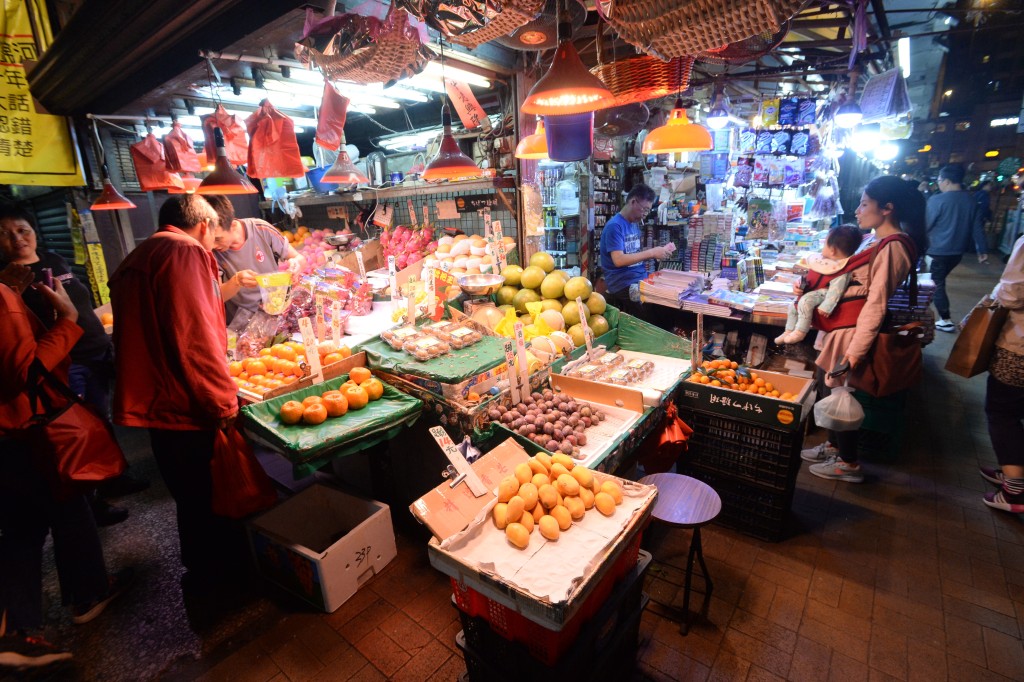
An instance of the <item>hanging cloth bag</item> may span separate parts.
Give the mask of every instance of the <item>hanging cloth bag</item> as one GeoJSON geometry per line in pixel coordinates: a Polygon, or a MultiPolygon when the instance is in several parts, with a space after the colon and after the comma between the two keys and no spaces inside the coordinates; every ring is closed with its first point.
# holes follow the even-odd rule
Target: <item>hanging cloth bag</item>
{"type": "Polygon", "coordinates": [[[153,191],[174,188],[184,189],[184,184],[179,174],[168,171],[166,162],[164,145],[150,132],[143,140],[130,146],[129,151],[142,191],[153,191]]]}
{"type": "Polygon", "coordinates": [[[347,111],[350,99],[340,94],[332,83],[325,80],[324,89],[315,139],[316,143],[325,149],[335,151],[339,149],[343,135],[343,131],[347,116],[347,111]]]}
{"type": "Polygon", "coordinates": [[[215,435],[213,456],[210,463],[212,484],[212,510],[216,515],[239,519],[264,510],[276,503],[278,499],[271,480],[256,458],[251,446],[235,424],[225,430],[218,430],[215,435]]]}
{"type": "Polygon", "coordinates": [[[172,125],[172,130],[163,139],[167,169],[176,172],[198,172],[202,169],[202,165],[195,151],[193,142],[181,128],[180,124],[175,121],[172,125]]]}
{"type": "Polygon", "coordinates": [[[301,158],[292,120],[278,111],[268,100],[264,100],[259,109],[246,120],[246,125],[250,139],[247,172],[249,176],[262,179],[269,178],[295,178],[304,176],[306,170],[301,158]]]}
{"type": "Polygon", "coordinates": [[[109,422],[102,418],[91,405],[86,403],[36,358],[29,369],[28,396],[34,415],[19,433],[38,457],[36,461],[57,497],[63,499],[80,492],[88,484],[95,484],[124,473],[126,461],[109,422]]]}
{"type": "Polygon", "coordinates": [[[248,158],[248,147],[245,128],[238,121],[235,115],[228,113],[220,103],[214,113],[203,116],[201,120],[204,133],[206,158],[208,166],[216,163],[216,150],[215,131],[218,127],[222,131],[226,153],[229,163],[233,166],[246,165],[248,158]]]}

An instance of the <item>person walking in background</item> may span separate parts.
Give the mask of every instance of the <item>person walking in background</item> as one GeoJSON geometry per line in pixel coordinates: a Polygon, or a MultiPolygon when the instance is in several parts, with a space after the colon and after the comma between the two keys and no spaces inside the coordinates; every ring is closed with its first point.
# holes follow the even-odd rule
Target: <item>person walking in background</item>
{"type": "MultiPolygon", "coordinates": [[[[70,364],[67,356],[84,332],[76,323],[78,311],[58,278],[52,289],[39,283],[32,286],[47,302],[55,318],[48,330],[25,305],[19,293],[33,280],[29,267],[11,263],[0,274],[0,668],[28,669],[49,666],[72,658],[71,652],[48,643],[37,633],[43,626],[42,555],[47,533],[52,534],[55,561],[63,603],[70,608],[74,624],[89,623],[129,586],[134,573],[130,568],[108,576],[95,523],[84,494],[56,497],[36,461],[39,456],[18,433],[35,414],[28,395],[29,368],[36,360],[63,380],[70,364]]],[[[53,395],[56,404],[61,404],[59,396],[53,395]]]]}
{"type": "Polygon", "coordinates": [[[231,424],[237,413],[236,385],[228,374],[226,327],[217,264],[212,254],[218,216],[203,196],[186,194],[169,197],[159,211],[159,230],[130,253],[110,278],[117,370],[113,419],[120,425],[148,428],[157,465],[175,501],[182,562],[189,572],[186,581],[206,584],[231,577],[239,553],[246,554],[238,528],[227,519],[213,515],[210,465],[217,430],[231,424]]]}
{"type": "MultiPolygon", "coordinates": [[[[940,171],[938,182],[940,194],[930,197],[927,202],[927,238],[929,246],[927,253],[931,260],[930,271],[935,288],[933,301],[940,318],[935,327],[941,331],[951,333],[957,331],[957,325],[951,319],[950,302],[946,290],[946,280],[951,271],[958,265],[970,245],[975,228],[974,217],[975,203],[969,192],[963,189],[964,168],[958,164],[944,166],[940,171]]],[[[987,247],[983,243],[977,245],[979,258],[983,255],[987,256],[987,247]]]]}
{"type": "Polygon", "coordinates": [[[984,503],[993,508],[1016,513],[1024,513],[1024,399],[1024,235],[1016,241],[1007,265],[991,295],[992,299],[1008,310],[1008,317],[996,341],[988,375],[985,409],[991,442],[1000,467],[996,469],[981,467],[981,476],[1000,487],[997,491],[988,493],[983,498],[984,503]]]}
{"type": "MultiPolygon", "coordinates": [[[[110,384],[113,377],[113,345],[94,311],[88,288],[74,276],[65,260],[59,254],[39,248],[33,216],[22,207],[12,204],[0,204],[0,268],[7,263],[24,265],[31,271],[36,282],[44,282],[44,270],[48,270],[53,278],[60,281],[78,311],[77,324],[84,333],[71,350],[68,385],[107,420],[110,410],[110,384]]],[[[97,524],[102,527],[116,524],[128,519],[129,513],[127,509],[109,504],[103,497],[117,497],[147,489],[149,482],[124,474],[102,484],[88,496],[97,524]]],[[[47,328],[53,327],[57,318],[48,298],[30,286],[22,295],[26,305],[47,328]]]]}
{"type": "MultiPolygon", "coordinates": [[[[873,243],[864,248],[876,250],[872,258],[852,271],[852,281],[833,315],[841,319],[854,317],[842,310],[842,306],[859,306],[852,326],[845,326],[832,330],[819,339],[821,349],[815,364],[824,375],[826,392],[845,383],[845,375],[834,378],[826,374],[844,363],[851,369],[865,361],[886,316],[888,302],[897,288],[909,275],[926,244],[925,227],[925,200],[913,183],[893,176],[881,176],[873,180],[865,187],[856,214],[859,228],[873,231],[873,243]]],[[[854,483],[862,482],[864,477],[858,462],[859,431],[830,432],[828,442],[819,448],[807,449],[800,454],[803,459],[814,462],[809,468],[810,473],[818,477],[854,483]]]]}
{"type": "Polygon", "coordinates": [[[992,220],[993,214],[991,207],[991,191],[994,183],[990,180],[983,180],[974,193],[975,206],[974,217],[974,238],[977,250],[978,263],[984,263],[988,262],[987,245],[987,238],[985,228],[987,223],[992,220]]]}

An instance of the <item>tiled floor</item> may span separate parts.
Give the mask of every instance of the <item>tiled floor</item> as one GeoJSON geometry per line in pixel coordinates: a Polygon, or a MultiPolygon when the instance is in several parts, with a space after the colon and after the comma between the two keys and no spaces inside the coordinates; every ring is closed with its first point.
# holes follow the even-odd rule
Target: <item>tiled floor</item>
{"type": "MultiPolygon", "coordinates": [[[[794,506],[797,524],[793,535],[780,543],[766,543],[713,525],[704,531],[704,546],[715,588],[707,620],[696,619],[688,637],[679,634],[677,624],[645,611],[634,680],[1024,680],[1021,624],[1024,619],[1024,535],[1020,517],[990,510],[980,502],[987,485],[977,474],[977,464],[994,462],[983,419],[984,376],[965,381],[941,369],[954,337],[941,334],[926,350],[925,379],[908,404],[903,450],[890,461],[865,463],[869,479],[862,486],[824,481],[801,471],[794,506]]],[[[127,500],[134,517],[122,526],[104,532],[111,564],[143,561],[147,582],[92,625],[73,631],[59,608],[50,607],[54,635],[76,648],[77,667],[63,672],[62,679],[269,680],[457,680],[466,668],[453,640],[460,627],[447,579],[428,564],[422,534],[399,534],[399,557],[332,615],[310,613],[286,599],[259,591],[233,605],[182,602],[167,495],[158,484],[149,497],[127,500]]],[[[961,314],[991,286],[1001,266],[980,266],[972,262],[957,269],[951,281],[955,313],[961,314]]],[[[676,532],[657,551],[685,546],[686,532],[676,532]]],[[[46,591],[56,600],[52,575],[46,591]]]]}

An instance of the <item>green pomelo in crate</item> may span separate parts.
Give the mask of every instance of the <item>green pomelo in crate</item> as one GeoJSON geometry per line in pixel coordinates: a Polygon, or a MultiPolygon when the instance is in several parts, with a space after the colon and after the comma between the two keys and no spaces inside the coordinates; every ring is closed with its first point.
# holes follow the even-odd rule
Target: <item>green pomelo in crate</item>
{"type": "Polygon", "coordinates": [[[531,265],[524,270],[521,276],[520,281],[522,287],[532,289],[538,289],[542,283],[546,275],[545,271],[540,267],[535,265],[531,265]]]}
{"type": "Polygon", "coordinates": [[[581,324],[573,324],[567,331],[568,334],[577,348],[585,345],[585,335],[581,324]]]}
{"type": "Polygon", "coordinates": [[[610,326],[606,318],[601,315],[593,315],[588,319],[588,323],[595,337],[597,337],[607,333],[610,331],[610,326]]]}
{"type": "Polygon", "coordinates": [[[501,287],[496,294],[496,301],[499,306],[512,304],[515,296],[519,291],[518,287],[505,285],[501,287]]]}
{"type": "Polygon", "coordinates": [[[562,315],[567,325],[572,325],[579,324],[581,319],[581,313],[589,318],[589,311],[584,304],[582,311],[575,301],[570,301],[562,308],[562,315]]]}
{"type": "Polygon", "coordinates": [[[555,270],[552,274],[559,275],[564,281],[568,281],[570,279],[570,275],[566,272],[563,270],[555,270]]]}
{"type": "Polygon", "coordinates": [[[500,274],[505,277],[505,284],[515,286],[519,286],[521,283],[520,279],[524,269],[518,265],[508,265],[502,270],[500,274]]]}
{"type": "Polygon", "coordinates": [[[545,277],[540,287],[540,291],[544,298],[555,299],[561,296],[566,285],[565,281],[556,273],[551,273],[545,277]]]}
{"type": "Polygon", "coordinates": [[[603,295],[595,292],[590,295],[586,300],[586,304],[588,309],[592,315],[603,315],[607,307],[606,301],[603,295]]]}
{"type": "Polygon", "coordinates": [[[530,259],[529,266],[538,266],[546,273],[550,273],[554,271],[555,267],[554,259],[550,254],[541,251],[533,254],[530,259]]]}
{"type": "Polygon", "coordinates": [[[565,327],[565,322],[562,316],[560,307],[558,310],[544,310],[540,313],[539,318],[544,321],[550,329],[557,331],[562,331],[565,327]]]}
{"type": "Polygon", "coordinates": [[[514,306],[511,304],[503,304],[498,306],[498,308],[502,313],[503,317],[509,310],[515,310],[514,306]]]}
{"type": "Polygon", "coordinates": [[[594,290],[590,280],[584,277],[572,277],[565,283],[564,294],[571,302],[581,297],[585,302],[594,290]]]}
{"type": "Polygon", "coordinates": [[[524,288],[513,296],[512,302],[517,312],[522,313],[527,313],[526,303],[538,302],[542,299],[539,294],[531,288],[524,288]]]}
{"type": "Polygon", "coordinates": [[[560,313],[565,304],[556,298],[554,299],[545,299],[541,302],[543,311],[556,311],[560,313]]]}
{"type": "Polygon", "coordinates": [[[533,317],[528,314],[524,314],[519,316],[519,321],[526,325],[533,325],[533,317]]]}

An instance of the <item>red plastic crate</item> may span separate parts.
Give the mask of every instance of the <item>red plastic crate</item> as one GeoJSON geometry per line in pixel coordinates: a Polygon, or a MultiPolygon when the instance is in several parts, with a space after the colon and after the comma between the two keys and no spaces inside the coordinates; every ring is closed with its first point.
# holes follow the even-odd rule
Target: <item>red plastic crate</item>
{"type": "Polygon", "coordinates": [[[642,533],[638,531],[602,580],[585,599],[578,612],[558,630],[552,630],[530,620],[516,611],[490,599],[455,578],[451,578],[454,599],[457,607],[469,616],[483,618],[488,622],[492,630],[506,639],[526,645],[533,657],[549,665],[554,665],[576,640],[581,627],[597,612],[619,582],[638,562],[642,533]]]}

